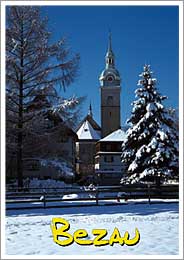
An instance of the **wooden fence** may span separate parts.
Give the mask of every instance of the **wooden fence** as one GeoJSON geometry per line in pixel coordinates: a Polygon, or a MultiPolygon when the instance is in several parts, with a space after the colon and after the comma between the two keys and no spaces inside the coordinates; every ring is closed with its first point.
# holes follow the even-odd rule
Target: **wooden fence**
{"type": "Polygon", "coordinates": [[[69,188],[37,188],[25,189],[25,188],[18,192],[14,189],[7,190],[6,195],[6,210],[19,209],[44,208],[60,207],[83,206],[100,205],[100,202],[111,204],[117,204],[117,201],[122,202],[130,200],[144,199],[148,203],[152,203],[151,199],[179,199],[179,185],[162,185],[158,187],[154,185],[134,185],[112,186],[99,186],[92,189],[85,189],[81,187],[69,188]],[[75,197],[70,194],[75,194],[75,197]]]}

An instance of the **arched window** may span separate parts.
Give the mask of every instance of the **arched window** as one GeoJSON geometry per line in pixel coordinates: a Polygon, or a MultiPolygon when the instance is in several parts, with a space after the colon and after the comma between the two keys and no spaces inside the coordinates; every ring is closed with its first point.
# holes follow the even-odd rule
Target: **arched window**
{"type": "Polygon", "coordinates": [[[113,96],[108,96],[107,99],[107,104],[108,106],[112,106],[113,104],[113,96]]]}

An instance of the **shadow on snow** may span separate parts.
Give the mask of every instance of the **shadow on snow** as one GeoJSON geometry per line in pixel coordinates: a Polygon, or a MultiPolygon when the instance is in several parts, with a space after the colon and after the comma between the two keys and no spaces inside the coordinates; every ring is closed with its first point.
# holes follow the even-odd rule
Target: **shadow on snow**
{"type": "Polygon", "coordinates": [[[30,216],[40,216],[57,215],[61,217],[64,215],[73,214],[71,215],[78,217],[76,216],[101,215],[105,214],[107,215],[128,213],[135,217],[135,215],[140,216],[152,215],[154,214],[167,212],[170,213],[178,213],[179,209],[179,203],[170,203],[146,204],[134,204],[130,203],[130,204],[111,205],[89,206],[81,207],[79,206],[62,208],[62,207],[57,208],[35,209],[29,209],[11,210],[7,210],[6,212],[6,216],[20,216],[25,215],[29,217],[30,216]]]}

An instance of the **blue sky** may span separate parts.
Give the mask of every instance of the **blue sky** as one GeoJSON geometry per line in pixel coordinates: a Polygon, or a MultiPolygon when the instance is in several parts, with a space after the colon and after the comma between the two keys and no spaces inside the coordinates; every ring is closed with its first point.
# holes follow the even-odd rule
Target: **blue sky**
{"type": "Polygon", "coordinates": [[[158,81],[158,87],[161,94],[168,96],[167,105],[178,108],[178,99],[179,85],[178,72],[179,68],[178,63],[179,30],[178,19],[178,6],[42,6],[42,14],[49,17],[49,29],[52,33],[53,40],[57,40],[63,36],[66,36],[73,52],[80,53],[81,59],[79,75],[75,82],[67,89],[67,93],[61,93],[67,97],[73,94],[80,96],[87,96],[86,101],[83,103],[81,116],[84,117],[87,113],[90,101],[91,101],[93,110],[94,117],[100,125],[100,103],[99,76],[105,66],[105,55],[107,50],[108,38],[108,31],[111,30],[112,34],[112,45],[114,53],[116,57],[116,67],[119,71],[122,79],[121,86],[121,123],[124,125],[131,112],[131,102],[136,99],[134,92],[137,87],[138,75],[142,72],[142,68],[145,63],[150,63],[154,74],[158,81]]]}

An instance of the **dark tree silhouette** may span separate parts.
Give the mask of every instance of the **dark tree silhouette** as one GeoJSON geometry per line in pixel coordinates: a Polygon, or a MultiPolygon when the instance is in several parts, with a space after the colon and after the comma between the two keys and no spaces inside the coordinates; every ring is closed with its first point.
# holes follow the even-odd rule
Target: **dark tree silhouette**
{"type": "Polygon", "coordinates": [[[24,138],[32,123],[40,117],[41,113],[46,112],[50,110],[61,113],[65,118],[65,120],[71,120],[72,116],[71,110],[80,102],[76,97],[66,100],[58,96],[58,87],[65,89],[76,79],[80,58],[78,54],[72,54],[66,43],[65,37],[55,43],[50,44],[51,34],[48,30],[47,25],[47,19],[41,17],[39,7],[23,6],[12,6],[7,8],[6,35],[6,101],[7,129],[7,154],[16,157],[17,165],[18,186],[22,188],[23,182],[23,164],[24,142],[24,138]],[[34,100],[35,109],[29,109],[34,100]]]}

